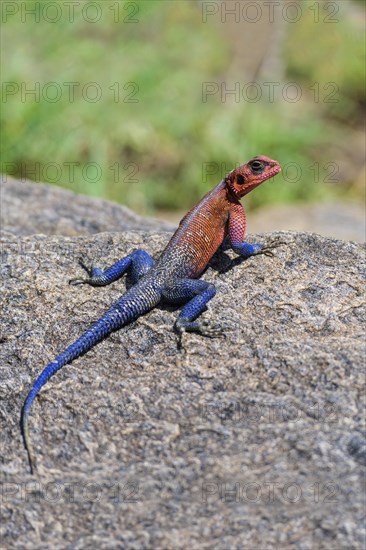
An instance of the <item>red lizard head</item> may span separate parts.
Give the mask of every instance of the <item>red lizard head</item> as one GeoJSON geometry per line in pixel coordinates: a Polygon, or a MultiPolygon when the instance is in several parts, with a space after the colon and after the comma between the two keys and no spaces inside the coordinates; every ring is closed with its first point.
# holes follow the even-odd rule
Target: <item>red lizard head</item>
{"type": "Polygon", "coordinates": [[[239,199],[248,193],[253,189],[264,181],[274,176],[280,172],[281,168],[278,162],[265,156],[256,156],[245,164],[244,164],[233,170],[226,176],[225,181],[227,186],[234,195],[235,197],[239,199]]]}

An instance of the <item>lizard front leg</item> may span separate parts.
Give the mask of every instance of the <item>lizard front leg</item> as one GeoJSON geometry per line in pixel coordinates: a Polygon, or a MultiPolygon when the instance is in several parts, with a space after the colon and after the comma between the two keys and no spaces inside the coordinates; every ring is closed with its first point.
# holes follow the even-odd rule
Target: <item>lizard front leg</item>
{"type": "Polygon", "coordinates": [[[255,255],[263,254],[269,256],[273,256],[272,249],[283,243],[271,243],[267,245],[263,245],[258,243],[252,244],[244,242],[243,241],[245,235],[246,223],[246,218],[244,210],[240,203],[233,203],[230,210],[229,225],[229,238],[232,249],[239,255],[245,258],[255,255]]]}
{"type": "Polygon", "coordinates": [[[114,264],[105,270],[99,268],[94,266],[88,268],[84,263],[80,262],[82,266],[87,272],[90,277],[84,278],[77,278],[69,280],[69,284],[73,285],[84,284],[89,284],[93,286],[104,286],[108,285],[122,277],[126,273],[128,273],[132,284],[136,284],[140,278],[148,272],[154,266],[154,261],[147,252],[141,249],[138,249],[127,256],[119,260],[114,264]]]}

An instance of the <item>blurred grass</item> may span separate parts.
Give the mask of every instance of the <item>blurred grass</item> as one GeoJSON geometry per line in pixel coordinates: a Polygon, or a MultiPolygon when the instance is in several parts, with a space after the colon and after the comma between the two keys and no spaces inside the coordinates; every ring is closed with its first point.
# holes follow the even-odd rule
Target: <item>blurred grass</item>
{"type": "MultiPolygon", "coordinates": [[[[331,85],[318,96],[325,101],[320,101],[320,105],[328,116],[332,116],[348,124],[352,122],[357,123],[361,110],[365,105],[365,41],[364,18],[359,18],[360,12],[356,11],[347,18],[342,10],[336,12],[334,8],[338,4],[334,2],[328,4],[328,12],[319,12],[319,24],[313,24],[314,14],[311,10],[304,11],[304,16],[290,30],[285,43],[285,55],[289,76],[303,83],[323,82],[331,85]],[[306,45],[310,44],[314,47],[299,47],[301,44],[306,45]]],[[[339,7],[344,7],[342,2],[338,2],[339,7]]],[[[312,94],[317,93],[313,87],[312,94]]],[[[352,1],[348,4],[352,8],[352,1]]]]}
{"type": "MultiPolygon", "coordinates": [[[[75,21],[70,23],[66,9],[62,11],[62,18],[53,25],[42,19],[37,23],[30,16],[24,24],[19,17],[9,17],[2,29],[3,54],[2,80],[32,89],[39,82],[41,96],[37,102],[18,93],[4,97],[1,116],[2,134],[1,150],[2,170],[19,176],[22,172],[34,179],[52,182],[76,191],[121,202],[143,213],[159,209],[187,209],[234,166],[257,154],[265,154],[279,160],[288,170],[258,193],[249,194],[247,202],[252,208],[266,203],[321,199],[344,193],[341,186],[324,182],[328,173],[324,165],[333,159],[326,156],[328,141],[344,140],[344,128],[356,123],[363,96],[362,84],[364,47],[361,37],[343,16],[334,27],[321,22],[315,26],[308,9],[298,23],[289,26],[283,52],[287,80],[296,80],[307,90],[299,103],[289,103],[280,98],[273,103],[263,100],[256,103],[221,101],[219,94],[202,102],[202,83],[224,81],[231,54],[230,42],[218,25],[202,23],[199,3],[182,1],[168,2],[151,1],[132,2],[138,7],[137,23],[122,22],[128,13],[120,2],[120,23],[113,22],[113,12],[103,2],[102,19],[96,23],[88,23],[80,15],[80,9],[75,9],[75,21]],[[335,81],[338,85],[337,103],[315,102],[310,87],[315,81],[321,84],[335,81]],[[47,82],[57,82],[62,90],[61,101],[52,102],[42,97],[47,82]],[[83,87],[90,82],[97,83],[102,96],[98,102],[87,101],[82,93],[83,87]],[[66,82],[76,82],[74,101],[69,100],[66,82]],[[91,168],[85,177],[85,163],[98,163],[99,173],[91,168]],[[77,162],[73,182],[66,163],[77,162]],[[38,179],[30,174],[36,162],[41,167],[38,179]],[[62,169],[61,175],[56,173],[47,163],[57,163],[62,169]],[[119,87],[119,100],[115,102],[116,82],[119,87]]],[[[39,2],[27,2],[27,8],[41,9],[39,2]]],[[[55,92],[50,87],[49,98],[55,92]]]]}

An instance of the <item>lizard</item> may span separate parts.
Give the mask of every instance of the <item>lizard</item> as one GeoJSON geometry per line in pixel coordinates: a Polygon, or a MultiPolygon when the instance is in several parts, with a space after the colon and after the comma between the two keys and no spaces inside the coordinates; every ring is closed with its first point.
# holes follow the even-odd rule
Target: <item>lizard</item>
{"type": "Polygon", "coordinates": [[[263,182],[279,173],[281,169],[278,162],[265,156],[257,156],[232,170],[185,215],[156,263],[145,250],[137,249],[104,270],[94,266],[88,267],[81,261],[82,266],[87,272],[88,277],[71,279],[69,283],[73,285],[88,284],[96,287],[109,285],[127,274],[130,278],[132,285],[96,322],[43,369],[31,387],[21,410],[20,427],[24,445],[26,450],[31,474],[36,473],[36,465],[31,446],[28,425],[28,416],[33,401],[46,382],[61,368],[83,355],[113,332],[134,321],[163,302],[183,306],[178,316],[174,326],[180,338],[184,332],[196,332],[209,337],[217,336],[223,330],[197,317],[206,309],[206,304],[215,296],[216,290],[213,284],[199,279],[213,255],[228,236],[233,251],[244,258],[259,254],[273,255],[271,249],[281,243],[264,245],[245,243],[246,215],[240,199],[263,182]]]}

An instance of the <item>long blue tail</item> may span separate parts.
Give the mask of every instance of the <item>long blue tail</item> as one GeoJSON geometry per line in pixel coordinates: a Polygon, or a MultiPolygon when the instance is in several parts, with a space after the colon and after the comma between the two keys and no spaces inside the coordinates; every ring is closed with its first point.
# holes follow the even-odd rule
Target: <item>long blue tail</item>
{"type": "Polygon", "coordinates": [[[72,344],[68,347],[50,363],[44,369],[35,381],[24,402],[21,413],[20,426],[24,444],[27,453],[31,473],[34,474],[36,464],[34,460],[29,436],[28,425],[28,414],[34,399],[40,390],[49,379],[61,368],[87,352],[94,346],[114,331],[131,322],[154,307],[159,302],[160,298],[159,292],[146,298],[137,285],[119,299],[109,310],[72,344]]]}

